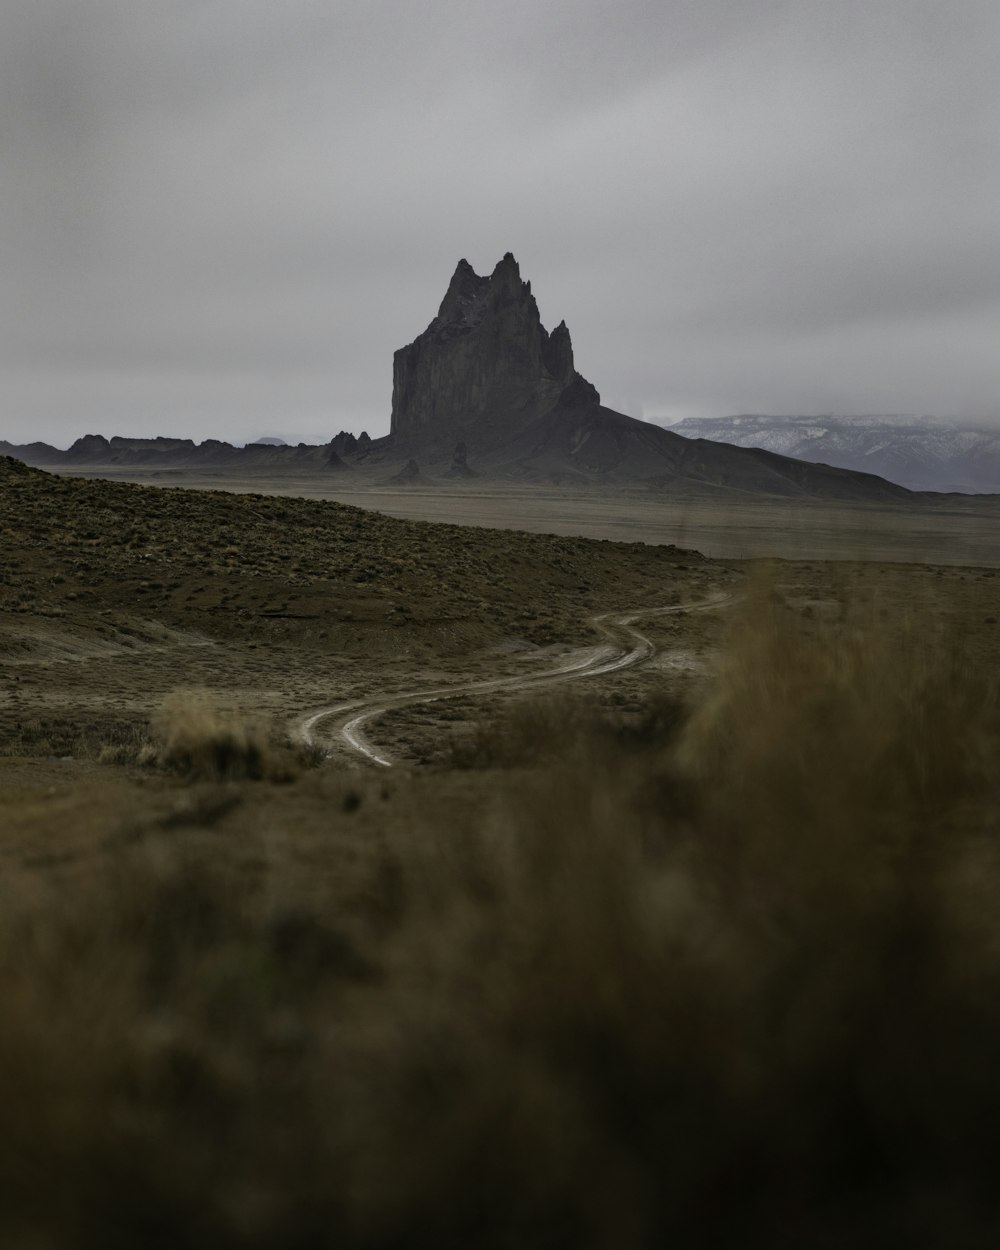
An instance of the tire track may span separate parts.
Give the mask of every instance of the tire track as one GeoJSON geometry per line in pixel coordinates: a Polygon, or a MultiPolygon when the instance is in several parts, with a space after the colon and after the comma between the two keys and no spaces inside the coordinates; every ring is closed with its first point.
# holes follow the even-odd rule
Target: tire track
{"type": "Polygon", "coordinates": [[[607,640],[604,645],[572,653],[555,666],[540,673],[483,679],[461,684],[413,691],[390,696],[370,696],[321,708],[294,722],[292,738],[305,746],[318,747],[317,728],[329,720],[335,723],[324,732],[324,738],[337,738],[369,763],[382,767],[393,767],[393,759],[370,740],[364,726],[389,711],[414,704],[435,702],[459,696],[506,690],[524,690],[621,671],[647,661],[656,654],[655,644],[633,625],[638,620],[685,612],[714,611],[734,603],[734,596],[720,592],[703,601],[650,609],[637,609],[622,613],[609,612],[590,618],[589,624],[607,640]]]}

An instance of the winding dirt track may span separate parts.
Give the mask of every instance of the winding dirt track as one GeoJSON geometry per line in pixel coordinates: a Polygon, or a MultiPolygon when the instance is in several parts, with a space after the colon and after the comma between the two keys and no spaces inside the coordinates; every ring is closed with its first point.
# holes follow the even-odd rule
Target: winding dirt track
{"type": "Polygon", "coordinates": [[[684,612],[713,611],[730,605],[735,597],[720,592],[701,602],[632,610],[624,613],[607,613],[591,618],[589,622],[606,641],[604,645],[570,653],[554,667],[538,673],[480,680],[437,688],[416,690],[391,696],[372,696],[324,707],[301,718],[293,725],[292,737],[305,745],[318,746],[337,738],[367,762],[383,767],[393,767],[393,759],[370,741],[364,730],[366,724],[391,710],[418,703],[428,703],[473,693],[527,689],[616,672],[647,661],[657,652],[654,644],[633,626],[636,620],[684,612]],[[322,738],[316,733],[320,725],[325,726],[322,738]]]}

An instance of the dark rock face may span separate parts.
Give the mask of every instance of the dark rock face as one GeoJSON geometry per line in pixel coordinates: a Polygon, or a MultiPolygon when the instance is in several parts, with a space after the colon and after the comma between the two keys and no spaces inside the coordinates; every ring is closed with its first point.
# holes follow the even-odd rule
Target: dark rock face
{"type": "Polygon", "coordinates": [[[516,260],[508,252],[488,277],[478,276],[466,260],[460,260],[436,317],[421,336],[394,354],[391,435],[401,436],[451,435],[487,421],[515,431],[555,406],[568,387],[582,382],[599,404],[598,393],[575,372],[570,334],[563,321],[550,335],[542,325],[529,282],[522,282],[516,260]]]}

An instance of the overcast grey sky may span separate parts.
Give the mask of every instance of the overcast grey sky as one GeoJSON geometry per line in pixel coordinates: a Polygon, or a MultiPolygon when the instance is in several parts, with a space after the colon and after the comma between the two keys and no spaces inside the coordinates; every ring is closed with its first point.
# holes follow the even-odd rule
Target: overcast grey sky
{"type": "Polygon", "coordinates": [[[1000,424],[1000,8],[996,0],[249,0],[4,0],[0,9],[0,239],[5,275],[0,303],[0,437],[66,442],[84,432],[326,440],[340,428],[388,432],[392,353],[427,326],[460,256],[487,273],[506,250],[515,252],[549,329],[566,318],[580,368],[611,406],[659,420],[740,412],[923,412],[1000,424]]]}

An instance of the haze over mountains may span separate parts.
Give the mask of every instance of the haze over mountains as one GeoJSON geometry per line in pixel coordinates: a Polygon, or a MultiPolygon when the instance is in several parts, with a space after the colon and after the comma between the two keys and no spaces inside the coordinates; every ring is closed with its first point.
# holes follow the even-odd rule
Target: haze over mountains
{"type": "Polygon", "coordinates": [[[688,438],[716,440],[743,447],[758,447],[789,456],[878,474],[917,491],[968,492],[1000,492],[1000,431],[953,423],[927,416],[891,415],[837,416],[778,416],[748,414],[715,418],[687,418],[669,427],[688,438]]]}
{"type": "Polygon", "coordinates": [[[543,326],[530,283],[522,280],[514,255],[507,253],[489,275],[478,275],[466,260],[459,261],[436,316],[418,337],[394,353],[391,433],[380,439],[341,433],[324,446],[277,446],[269,440],[239,448],[217,440],[107,438],[88,434],[63,453],[42,443],[19,447],[0,442],[0,450],[38,466],[61,465],[85,468],[147,466],[162,469],[251,469],[347,472],[360,469],[359,478],[423,487],[441,479],[474,478],[508,482],[633,487],[703,495],[732,494],[891,502],[910,498],[904,487],[851,465],[816,464],[771,450],[691,437],[604,407],[597,389],[576,369],[570,332],[563,321],[550,333],[543,326]]]}

